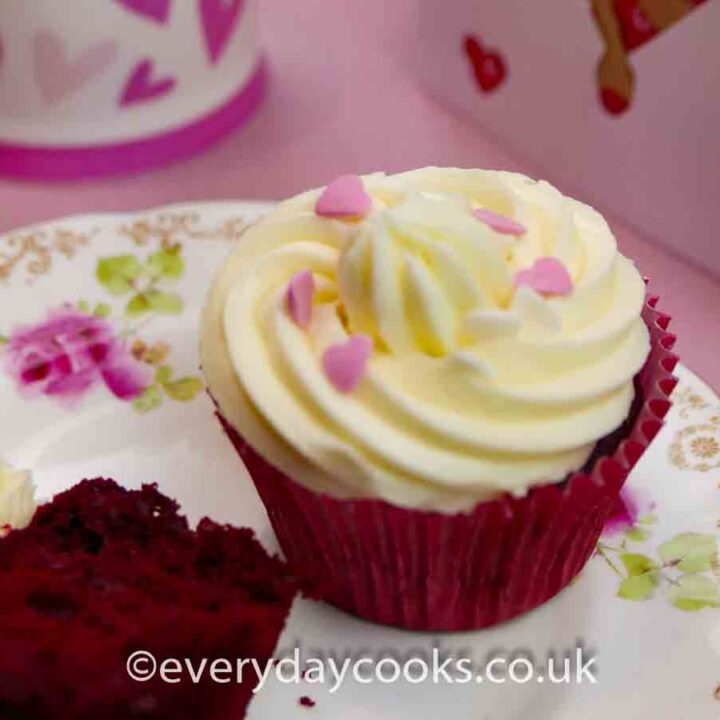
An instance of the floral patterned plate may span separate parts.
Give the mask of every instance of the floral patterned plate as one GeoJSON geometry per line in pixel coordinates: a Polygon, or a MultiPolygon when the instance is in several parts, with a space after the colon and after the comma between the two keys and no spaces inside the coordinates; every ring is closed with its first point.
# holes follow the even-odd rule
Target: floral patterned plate
{"type": "MultiPolygon", "coordinates": [[[[681,365],[674,406],[661,433],[632,474],[627,495],[628,517],[608,528],[588,566],[573,584],[543,608],[492,630],[446,636],[408,633],[364,623],[321,604],[298,599],[280,644],[283,653],[299,647],[303,658],[391,658],[401,664],[413,656],[429,662],[431,675],[426,681],[365,684],[349,679],[333,693],[330,673],[323,684],[300,679],[295,685],[270,678],[249,709],[250,720],[309,717],[350,720],[429,720],[444,712],[465,720],[598,720],[602,719],[717,720],[720,716],[720,568],[717,555],[720,515],[720,399],[700,380],[681,365]],[[541,671],[524,684],[432,681],[432,656],[474,659],[480,672],[488,658],[532,654],[539,668],[549,653],[561,655],[581,644],[595,659],[596,684],[538,682],[541,671]]],[[[276,548],[266,515],[240,463],[216,423],[198,371],[197,328],[200,309],[213,272],[247,225],[268,206],[246,203],[221,203],[198,206],[178,206],[132,215],[101,215],[73,218],[0,236],[0,456],[16,466],[32,468],[41,497],[48,497],[84,477],[111,476],[131,487],[156,480],[164,492],[177,498],[192,521],[208,514],[216,520],[254,526],[267,546],[276,548]]]]}

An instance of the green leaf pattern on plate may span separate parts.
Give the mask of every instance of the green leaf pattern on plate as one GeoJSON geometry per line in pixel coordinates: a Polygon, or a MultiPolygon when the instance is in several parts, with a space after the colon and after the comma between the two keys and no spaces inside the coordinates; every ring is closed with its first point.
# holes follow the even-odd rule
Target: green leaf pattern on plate
{"type": "MultiPolygon", "coordinates": [[[[190,375],[174,378],[175,371],[166,361],[171,348],[164,343],[149,344],[138,337],[138,332],[157,316],[181,315],[184,306],[181,296],[173,287],[184,274],[185,264],[180,243],[162,242],[160,249],[143,258],[125,254],[99,260],[96,271],[96,276],[102,286],[111,294],[125,298],[124,315],[128,321],[143,320],[137,327],[127,326],[125,337],[134,339],[131,350],[135,358],[156,368],[154,382],[132,403],[138,413],[147,413],[159,407],[166,398],[179,402],[188,402],[194,399],[204,387],[200,377],[190,375]]],[[[95,306],[94,313],[107,312],[108,305],[101,303],[95,306]]]]}
{"type": "Polygon", "coordinates": [[[653,525],[658,520],[654,514],[639,518],[627,531],[619,542],[613,542],[603,539],[597,545],[596,552],[620,579],[617,595],[621,598],[637,602],[646,600],[663,593],[670,605],[687,612],[693,612],[708,608],[720,608],[720,589],[712,571],[718,569],[718,553],[717,540],[714,535],[694,532],[681,533],[660,544],[654,554],[639,553],[634,545],[650,540],[653,525]]]}
{"type": "Polygon", "coordinates": [[[125,313],[128,318],[135,318],[153,313],[163,315],[176,315],[182,313],[183,305],[181,297],[171,286],[183,276],[185,264],[182,254],[182,246],[178,243],[165,245],[159,250],[143,258],[130,254],[125,254],[99,259],[96,270],[96,277],[103,288],[115,297],[126,297],[125,313]]]}
{"type": "Polygon", "coordinates": [[[716,558],[717,551],[715,539],[712,535],[689,532],[678,535],[669,541],[662,544],[658,549],[658,553],[662,560],[669,564],[674,565],[680,570],[686,573],[697,573],[709,571],[712,566],[713,559],[716,558]]]}
{"type": "Polygon", "coordinates": [[[190,402],[205,388],[202,382],[197,376],[184,376],[174,380],[174,371],[170,365],[162,365],[156,369],[155,382],[144,392],[145,398],[138,398],[136,408],[140,412],[147,412],[157,407],[162,403],[164,396],[178,402],[190,402]]]}
{"type": "Polygon", "coordinates": [[[116,256],[100,259],[96,269],[96,277],[104,289],[114,296],[121,296],[132,292],[136,286],[136,282],[142,274],[144,269],[142,263],[134,256],[130,254],[124,254],[116,256]]]}
{"type": "Polygon", "coordinates": [[[618,596],[625,599],[637,601],[647,599],[652,596],[654,590],[658,583],[657,573],[653,571],[638,575],[626,577],[622,581],[618,592],[618,596]]]}
{"type": "Polygon", "coordinates": [[[711,578],[704,574],[695,573],[682,575],[675,585],[671,586],[668,592],[668,599],[675,607],[687,611],[695,611],[710,607],[716,608],[720,606],[720,599],[718,595],[718,586],[711,578]]]}

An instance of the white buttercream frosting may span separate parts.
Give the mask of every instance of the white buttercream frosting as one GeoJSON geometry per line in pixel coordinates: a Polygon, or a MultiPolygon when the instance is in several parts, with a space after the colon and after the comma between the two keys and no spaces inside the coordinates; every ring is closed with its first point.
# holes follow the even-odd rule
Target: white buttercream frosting
{"type": "Polygon", "coordinates": [[[633,397],[633,377],[645,361],[650,346],[641,314],[646,287],[634,265],[618,252],[614,236],[599,213],[542,182],[508,172],[430,168],[391,176],[375,174],[362,179],[374,203],[365,217],[334,221],[315,215],[319,189],[288,200],[248,230],[215,279],[204,314],[200,352],[209,387],[224,416],[254,448],[285,473],[312,488],[341,497],[378,497],[402,506],[455,510],[506,491],[521,494],[533,485],[559,481],[585,463],[596,442],[624,422],[633,397]],[[375,346],[362,380],[351,393],[340,393],[323,373],[320,359],[327,347],[359,332],[372,337],[375,346]],[[556,257],[570,273],[574,287],[569,295],[545,296],[528,287],[516,287],[512,277],[542,257],[556,257]],[[289,278],[303,270],[312,270],[316,287],[310,324],[305,330],[292,321],[285,301],[289,278]],[[527,230],[520,236],[501,234],[473,216],[482,207],[521,223],[527,230]]]}
{"type": "Polygon", "coordinates": [[[23,470],[17,470],[0,460],[0,535],[4,532],[3,528],[21,529],[27,526],[32,519],[36,508],[33,485],[30,472],[23,470]]]}

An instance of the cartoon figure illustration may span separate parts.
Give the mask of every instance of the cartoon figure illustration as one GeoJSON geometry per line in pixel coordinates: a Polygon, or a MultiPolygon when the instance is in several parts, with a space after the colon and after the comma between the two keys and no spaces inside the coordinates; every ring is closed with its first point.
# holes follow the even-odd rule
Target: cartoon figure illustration
{"type": "Polygon", "coordinates": [[[601,102],[608,112],[615,115],[623,113],[630,106],[633,96],[635,77],[628,55],[673,25],[706,0],[592,0],[592,12],[605,45],[605,51],[596,70],[601,102]]]}

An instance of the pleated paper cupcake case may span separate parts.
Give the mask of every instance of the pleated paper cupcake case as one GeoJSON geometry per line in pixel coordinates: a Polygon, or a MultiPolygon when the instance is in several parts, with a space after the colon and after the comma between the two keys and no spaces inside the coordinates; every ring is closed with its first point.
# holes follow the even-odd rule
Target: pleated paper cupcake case
{"type": "Polygon", "coordinates": [[[671,374],[679,358],[671,351],[676,337],[668,331],[670,316],[657,310],[658,297],[649,296],[642,314],[650,333],[651,353],[635,381],[643,400],[625,439],[609,454],[598,456],[590,472],[575,473],[562,483],[533,488],[522,499],[509,496],[479,504],[471,512],[451,514],[402,508],[377,499],[344,500],[313,492],[285,475],[254,451],[219,414],[222,424],[250,472],[290,566],[318,596],[353,614],[377,622],[416,630],[451,631],[475,629],[504,621],[544,603],[574,579],[590,557],[607,518],[619,502],[619,493],[628,475],[661,427],[671,404],[670,395],[678,380],[671,374]]]}

